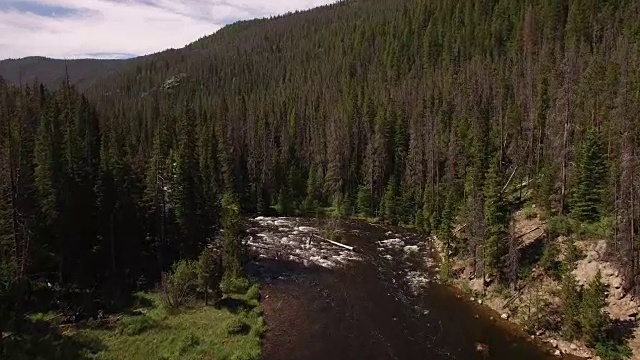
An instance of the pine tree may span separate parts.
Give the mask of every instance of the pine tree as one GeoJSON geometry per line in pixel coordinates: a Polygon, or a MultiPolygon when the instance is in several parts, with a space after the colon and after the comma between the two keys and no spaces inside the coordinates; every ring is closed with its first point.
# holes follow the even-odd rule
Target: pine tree
{"type": "Polygon", "coordinates": [[[285,184],[283,184],[278,194],[277,205],[278,213],[282,216],[286,216],[291,215],[293,210],[293,206],[291,198],[290,188],[285,184]]]}
{"type": "Polygon", "coordinates": [[[575,243],[573,239],[567,238],[565,246],[565,252],[563,265],[562,269],[564,274],[571,273],[576,267],[580,256],[580,252],[575,243]]]}
{"type": "Polygon", "coordinates": [[[240,216],[240,208],[235,196],[228,192],[223,195],[222,202],[223,259],[223,265],[225,278],[237,278],[242,276],[242,268],[244,256],[244,249],[242,241],[242,232],[240,216]]]}
{"type": "Polygon", "coordinates": [[[516,289],[517,284],[518,280],[518,273],[520,262],[520,242],[515,229],[515,220],[512,215],[510,221],[507,247],[506,260],[506,276],[512,289],[516,289]]]}
{"type": "Polygon", "coordinates": [[[393,180],[388,183],[382,202],[383,208],[382,212],[384,220],[388,221],[391,225],[397,225],[399,220],[398,217],[398,200],[396,187],[393,180]]]}
{"type": "Polygon", "coordinates": [[[499,158],[496,156],[486,176],[484,191],[485,205],[485,230],[484,247],[485,265],[489,273],[499,275],[501,270],[501,264],[507,250],[506,241],[508,234],[508,212],[502,194],[500,184],[500,169],[499,158]]]}
{"type": "Polygon", "coordinates": [[[57,164],[56,153],[54,148],[56,145],[53,136],[52,129],[56,128],[54,121],[56,117],[54,108],[50,107],[43,116],[39,124],[35,147],[35,178],[38,195],[39,203],[44,222],[50,225],[54,223],[58,216],[57,193],[56,189],[60,187],[57,181],[58,175],[56,174],[57,164]]]}
{"type": "Polygon", "coordinates": [[[560,293],[562,320],[562,332],[564,337],[570,340],[578,338],[581,334],[580,325],[580,301],[581,301],[577,283],[572,273],[570,272],[564,274],[562,279],[560,293]]]}
{"type": "Polygon", "coordinates": [[[586,136],[582,150],[578,166],[578,178],[572,198],[571,206],[572,214],[578,219],[582,221],[597,221],[603,210],[601,207],[602,202],[603,188],[606,183],[607,168],[606,163],[606,158],[597,136],[593,131],[589,131],[586,136]]]}
{"type": "Polygon", "coordinates": [[[558,248],[554,240],[547,239],[544,244],[543,251],[539,263],[540,267],[550,276],[558,276],[558,268],[556,259],[558,252],[558,248]]]}
{"type": "Polygon", "coordinates": [[[599,270],[595,277],[589,283],[585,290],[580,304],[579,321],[582,331],[582,335],[585,341],[589,346],[593,346],[605,337],[609,326],[609,320],[607,314],[603,312],[607,305],[606,296],[606,287],[602,281],[602,276],[599,270]]]}
{"type": "Polygon", "coordinates": [[[372,215],[371,209],[372,201],[370,189],[365,186],[361,185],[358,189],[357,198],[357,212],[367,217],[372,215]]]}
{"type": "Polygon", "coordinates": [[[179,119],[177,129],[178,140],[177,149],[173,154],[172,174],[170,194],[171,204],[174,210],[180,236],[178,241],[180,254],[186,258],[195,257],[204,243],[205,237],[202,219],[204,210],[201,186],[199,179],[200,170],[196,154],[195,123],[196,119],[192,108],[188,105],[179,119]]]}
{"type": "Polygon", "coordinates": [[[316,166],[312,165],[309,170],[307,180],[306,191],[306,195],[303,207],[308,211],[313,211],[317,209],[321,204],[321,192],[320,177],[316,166]]]}
{"type": "Polygon", "coordinates": [[[214,303],[218,301],[220,297],[220,284],[222,277],[222,263],[220,257],[212,250],[208,248],[205,248],[200,255],[198,259],[198,281],[200,290],[204,293],[205,305],[208,305],[210,291],[212,295],[214,303]]]}

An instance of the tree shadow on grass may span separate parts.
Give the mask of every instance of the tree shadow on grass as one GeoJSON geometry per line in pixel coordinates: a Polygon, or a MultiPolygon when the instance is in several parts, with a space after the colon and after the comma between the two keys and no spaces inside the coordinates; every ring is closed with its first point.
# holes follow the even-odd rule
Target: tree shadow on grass
{"type": "Polygon", "coordinates": [[[148,298],[141,296],[134,292],[126,291],[120,291],[115,297],[112,293],[105,291],[93,291],[88,289],[48,287],[41,284],[35,284],[30,291],[28,298],[24,303],[24,307],[28,313],[43,313],[52,312],[64,315],[64,322],[69,323],[77,323],[91,319],[96,319],[106,314],[129,313],[137,309],[153,307],[153,302],[148,298]],[[117,301],[112,300],[117,297],[117,301]]]}
{"type": "Polygon", "coordinates": [[[92,358],[90,354],[95,354],[105,349],[105,347],[98,339],[78,334],[64,333],[64,327],[52,326],[46,322],[42,321],[28,321],[23,324],[21,334],[12,334],[2,340],[2,350],[0,350],[0,358],[4,359],[21,360],[35,360],[39,359],[56,360],[83,360],[92,358]]]}
{"type": "Polygon", "coordinates": [[[544,251],[545,241],[544,242],[545,237],[541,236],[523,247],[520,251],[521,262],[521,266],[526,267],[531,267],[540,261],[541,258],[544,251]]]}
{"type": "Polygon", "coordinates": [[[226,309],[232,313],[236,314],[242,312],[250,311],[256,306],[243,299],[239,299],[230,297],[227,297],[220,300],[216,305],[218,308],[226,309]]]}

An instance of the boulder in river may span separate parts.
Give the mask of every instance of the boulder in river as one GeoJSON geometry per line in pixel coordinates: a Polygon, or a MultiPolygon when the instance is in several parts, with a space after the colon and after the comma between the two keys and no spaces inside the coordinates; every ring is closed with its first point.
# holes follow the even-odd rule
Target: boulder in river
{"type": "Polygon", "coordinates": [[[405,245],[404,241],[403,241],[400,239],[390,239],[388,240],[380,241],[380,244],[384,246],[391,247],[398,247],[396,248],[404,247],[405,245]]]}
{"type": "Polygon", "coordinates": [[[317,229],[312,227],[304,226],[299,226],[301,227],[297,227],[296,230],[302,232],[317,232],[317,229]]]}
{"type": "Polygon", "coordinates": [[[419,250],[418,246],[412,245],[414,246],[405,246],[404,248],[404,252],[408,254],[415,253],[417,253],[419,250]]]}
{"type": "Polygon", "coordinates": [[[485,344],[481,343],[476,343],[476,351],[482,354],[484,355],[482,356],[487,356],[489,352],[489,346],[485,344]]]}
{"type": "Polygon", "coordinates": [[[293,224],[289,221],[280,219],[278,220],[277,220],[273,223],[277,226],[290,226],[293,224]]]}

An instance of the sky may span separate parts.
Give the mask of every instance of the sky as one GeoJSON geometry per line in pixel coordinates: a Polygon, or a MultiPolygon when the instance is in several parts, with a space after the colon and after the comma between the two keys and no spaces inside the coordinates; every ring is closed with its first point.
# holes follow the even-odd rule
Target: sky
{"type": "Polygon", "coordinates": [[[55,58],[126,58],[154,53],[169,48],[180,48],[235,21],[267,17],[297,10],[303,10],[333,2],[336,0],[0,0],[0,59],[34,56],[43,56],[55,58]]]}

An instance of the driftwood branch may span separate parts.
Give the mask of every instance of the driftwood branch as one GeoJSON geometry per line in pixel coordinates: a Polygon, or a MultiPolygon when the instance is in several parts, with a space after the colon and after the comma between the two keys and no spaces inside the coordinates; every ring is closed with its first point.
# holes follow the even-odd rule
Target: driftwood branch
{"type": "Polygon", "coordinates": [[[350,251],[355,251],[355,248],[351,246],[346,245],[332,240],[324,238],[318,235],[316,235],[314,234],[313,236],[321,240],[328,242],[332,244],[346,249],[350,251]]]}

